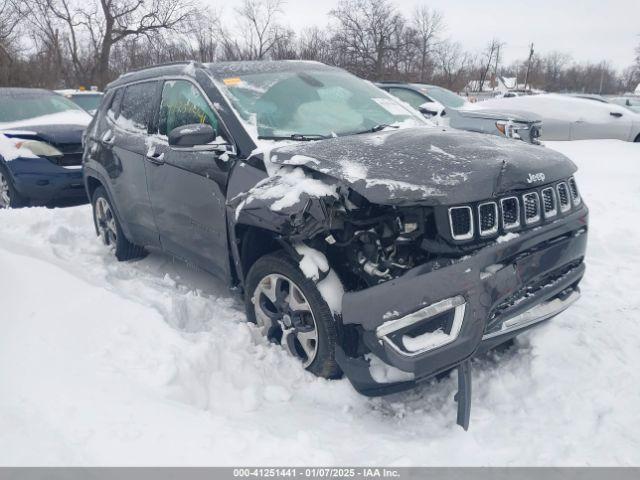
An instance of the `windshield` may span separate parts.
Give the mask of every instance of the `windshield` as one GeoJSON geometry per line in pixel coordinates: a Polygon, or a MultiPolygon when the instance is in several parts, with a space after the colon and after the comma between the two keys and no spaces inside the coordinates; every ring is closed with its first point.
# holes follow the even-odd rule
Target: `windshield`
{"type": "Polygon", "coordinates": [[[446,107],[453,108],[459,108],[465,105],[466,100],[462,97],[449,90],[445,89],[441,87],[433,86],[429,86],[423,88],[426,93],[442,104],[446,107]]]}
{"type": "Polygon", "coordinates": [[[416,113],[373,85],[343,71],[319,71],[299,72],[286,71],[248,74],[232,78],[225,78],[220,85],[239,114],[257,137],[274,139],[310,137],[347,135],[392,126],[412,126],[425,125],[425,121],[416,113]]]}
{"type": "Polygon", "coordinates": [[[0,96],[0,123],[20,121],[42,116],[71,110],[78,111],[83,111],[75,103],[59,95],[35,92],[31,93],[8,94],[0,96]]]}
{"type": "Polygon", "coordinates": [[[102,94],[76,94],[69,97],[72,101],[81,107],[88,112],[92,112],[97,110],[100,104],[102,98],[102,94]]]}

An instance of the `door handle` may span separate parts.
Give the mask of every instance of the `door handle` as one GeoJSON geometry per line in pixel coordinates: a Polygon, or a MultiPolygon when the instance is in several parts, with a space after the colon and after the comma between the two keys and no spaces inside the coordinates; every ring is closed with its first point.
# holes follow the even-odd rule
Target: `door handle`
{"type": "Polygon", "coordinates": [[[623,116],[623,114],[619,112],[610,112],[610,115],[614,117],[619,118],[623,116]]]}
{"type": "Polygon", "coordinates": [[[164,153],[154,151],[156,149],[152,149],[148,151],[146,155],[146,159],[151,163],[152,163],[156,165],[160,165],[164,164],[164,153]]]}

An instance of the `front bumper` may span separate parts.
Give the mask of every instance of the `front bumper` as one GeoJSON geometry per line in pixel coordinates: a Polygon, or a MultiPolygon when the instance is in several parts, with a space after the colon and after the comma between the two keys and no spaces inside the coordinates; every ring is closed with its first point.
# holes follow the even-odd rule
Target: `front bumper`
{"type": "Polygon", "coordinates": [[[86,193],[83,182],[81,166],[65,167],[55,164],[44,158],[18,158],[6,163],[12,177],[15,188],[23,197],[38,203],[42,203],[60,200],[86,200],[86,193]]]}
{"type": "Polygon", "coordinates": [[[555,222],[519,233],[517,237],[502,243],[495,242],[452,265],[436,269],[427,265],[416,267],[401,277],[362,291],[346,293],[343,299],[343,325],[355,328],[367,349],[399,374],[382,380],[373,371],[370,360],[348,353],[349,349],[338,347],[335,359],[357,390],[366,395],[380,395],[403,390],[455,367],[478,353],[494,347],[544,320],[551,318],[565,309],[579,297],[578,285],[585,271],[583,260],[587,243],[588,209],[584,205],[555,222]],[[412,329],[419,331],[412,343],[407,343],[406,335],[412,336],[412,329]],[[432,333],[439,324],[442,330],[432,333]]]}

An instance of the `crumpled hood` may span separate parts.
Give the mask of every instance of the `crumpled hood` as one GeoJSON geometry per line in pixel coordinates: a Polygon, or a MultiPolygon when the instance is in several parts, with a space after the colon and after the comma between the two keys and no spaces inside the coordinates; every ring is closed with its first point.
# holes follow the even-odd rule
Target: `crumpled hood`
{"type": "Polygon", "coordinates": [[[320,141],[291,144],[271,150],[269,161],[281,165],[301,165],[332,177],[344,183],[373,203],[395,205],[451,205],[487,199],[517,189],[528,188],[571,176],[577,168],[568,158],[557,152],[541,146],[536,146],[488,135],[439,128],[419,127],[340,137],[320,141]],[[530,175],[544,174],[544,180],[532,184],[527,181],[530,175]]]}
{"type": "Polygon", "coordinates": [[[519,122],[541,122],[542,118],[539,116],[530,112],[515,110],[508,110],[485,108],[469,109],[462,108],[458,109],[448,109],[448,113],[454,112],[464,117],[471,118],[476,118],[494,120],[509,120],[519,122]]]}

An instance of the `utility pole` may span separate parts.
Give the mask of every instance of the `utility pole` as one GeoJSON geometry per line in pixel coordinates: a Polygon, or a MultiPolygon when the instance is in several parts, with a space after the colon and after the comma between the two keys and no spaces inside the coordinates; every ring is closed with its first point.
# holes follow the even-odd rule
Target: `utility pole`
{"type": "Polygon", "coordinates": [[[529,54],[527,67],[525,79],[524,90],[528,89],[527,88],[530,70],[532,58],[534,53],[534,46],[533,41],[530,45],[530,50],[529,54]]]}
{"type": "Polygon", "coordinates": [[[500,51],[502,44],[498,43],[497,47],[496,58],[495,66],[494,71],[494,84],[493,88],[495,89],[495,85],[497,85],[498,79],[498,66],[500,59],[500,51]]]}

